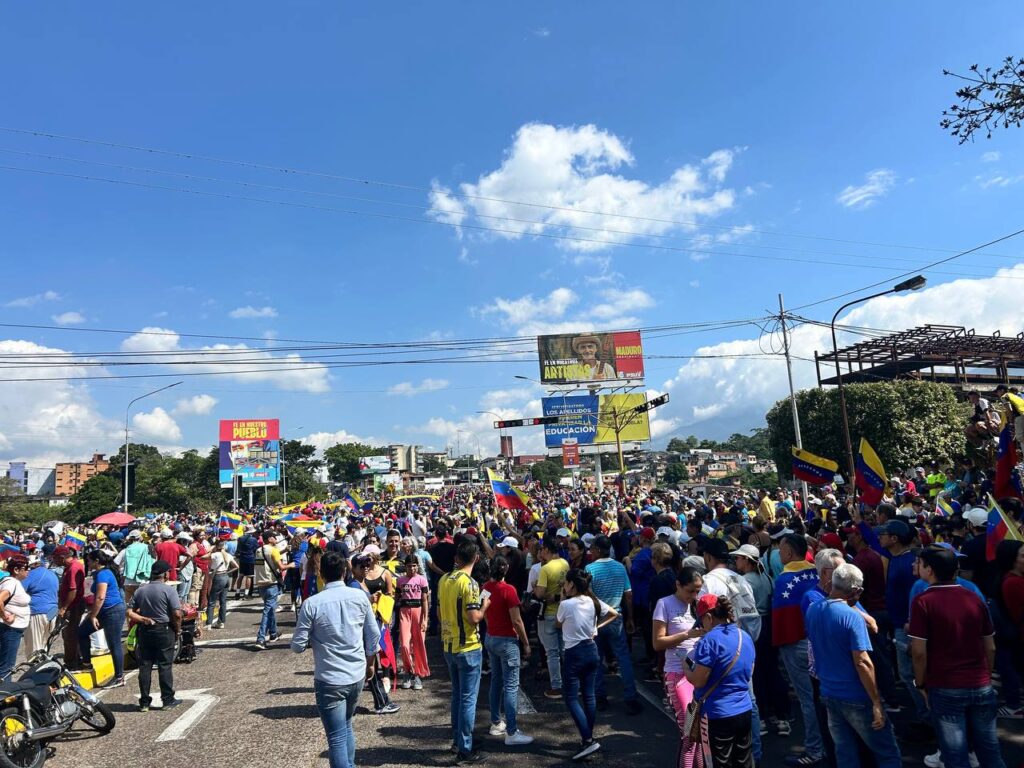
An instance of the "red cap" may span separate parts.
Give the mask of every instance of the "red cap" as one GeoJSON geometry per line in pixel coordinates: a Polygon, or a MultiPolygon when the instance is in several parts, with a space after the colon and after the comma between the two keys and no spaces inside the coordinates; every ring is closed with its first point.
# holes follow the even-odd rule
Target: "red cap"
{"type": "Polygon", "coordinates": [[[822,535],[820,541],[828,547],[841,550],[843,546],[840,538],[838,534],[833,532],[829,532],[822,535]]]}
{"type": "Polygon", "coordinates": [[[465,532],[467,535],[471,536],[475,536],[479,533],[475,527],[468,527],[465,532]]]}
{"type": "Polygon", "coordinates": [[[652,540],[656,537],[656,533],[654,529],[650,527],[644,527],[640,532],[640,537],[648,539],[652,539],[652,540]]]}
{"type": "Polygon", "coordinates": [[[702,619],[705,614],[717,607],[718,601],[718,596],[712,593],[708,593],[700,598],[697,602],[696,610],[698,619],[702,619]]]}

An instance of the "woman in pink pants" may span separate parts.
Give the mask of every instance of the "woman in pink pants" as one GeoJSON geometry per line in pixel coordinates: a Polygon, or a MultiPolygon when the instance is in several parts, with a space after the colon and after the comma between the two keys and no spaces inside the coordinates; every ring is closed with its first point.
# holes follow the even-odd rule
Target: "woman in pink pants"
{"type": "Polygon", "coordinates": [[[421,678],[430,676],[424,640],[428,628],[429,606],[429,585],[424,575],[420,573],[420,561],[415,555],[410,554],[405,559],[405,574],[399,578],[397,583],[400,650],[405,676],[401,684],[402,689],[422,690],[421,678]]]}
{"type": "Polygon", "coordinates": [[[656,650],[665,652],[665,672],[664,679],[667,696],[673,707],[680,732],[680,744],[677,768],[703,768],[703,754],[696,744],[692,744],[685,730],[686,709],[693,697],[693,687],[684,675],[685,658],[704,633],[696,617],[695,602],[702,585],[702,578],[697,569],[686,567],[677,575],[675,593],[659,600],[652,615],[653,633],[653,643],[656,650]]]}

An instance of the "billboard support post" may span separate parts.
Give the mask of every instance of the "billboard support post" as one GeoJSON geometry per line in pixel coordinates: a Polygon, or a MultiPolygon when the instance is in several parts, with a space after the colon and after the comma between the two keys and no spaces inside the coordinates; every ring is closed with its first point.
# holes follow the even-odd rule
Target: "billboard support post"
{"type": "Polygon", "coordinates": [[[124,488],[123,511],[128,513],[128,508],[130,503],[129,498],[129,414],[131,406],[138,401],[150,396],[179,385],[184,382],[179,381],[165,386],[142,395],[130,401],[126,408],[125,431],[124,472],[124,488]]]}

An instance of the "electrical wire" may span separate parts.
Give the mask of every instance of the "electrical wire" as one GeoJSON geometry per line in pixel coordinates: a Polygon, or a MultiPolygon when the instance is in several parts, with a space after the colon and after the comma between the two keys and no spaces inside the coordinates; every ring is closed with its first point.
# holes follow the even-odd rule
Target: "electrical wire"
{"type": "MultiPolygon", "coordinates": [[[[0,131],[12,134],[65,141],[132,151],[161,156],[215,163],[255,170],[303,176],[383,188],[430,193],[435,192],[433,188],[413,184],[392,182],[244,161],[220,158],[205,155],[75,136],[33,129],[0,126],[0,131]]],[[[624,213],[584,209],[472,194],[450,190],[446,192],[452,197],[566,212],[666,224],[688,228],[703,228],[734,232],[789,237],[840,243],[938,253],[953,253],[953,250],[921,246],[849,239],[799,233],[756,229],[744,226],[726,225],[634,215],[624,213]]]]}

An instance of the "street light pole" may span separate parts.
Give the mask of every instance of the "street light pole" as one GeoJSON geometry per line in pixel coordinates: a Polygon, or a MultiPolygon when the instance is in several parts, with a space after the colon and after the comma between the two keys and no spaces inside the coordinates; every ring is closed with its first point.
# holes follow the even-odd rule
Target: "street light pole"
{"type": "Polygon", "coordinates": [[[129,465],[129,415],[131,406],[140,400],[179,385],[184,382],[179,381],[144,394],[130,401],[126,407],[125,432],[124,471],[124,489],[123,510],[127,513],[129,505],[129,473],[128,469],[129,465]]]}
{"type": "Polygon", "coordinates": [[[919,275],[900,283],[890,289],[864,297],[855,299],[839,307],[836,311],[830,324],[837,383],[839,394],[844,440],[847,457],[847,483],[851,497],[856,497],[855,475],[856,471],[851,438],[842,374],[838,356],[838,349],[835,326],[836,321],[840,313],[849,307],[881,296],[911,290],[918,290],[926,284],[926,277],[919,275]]]}

